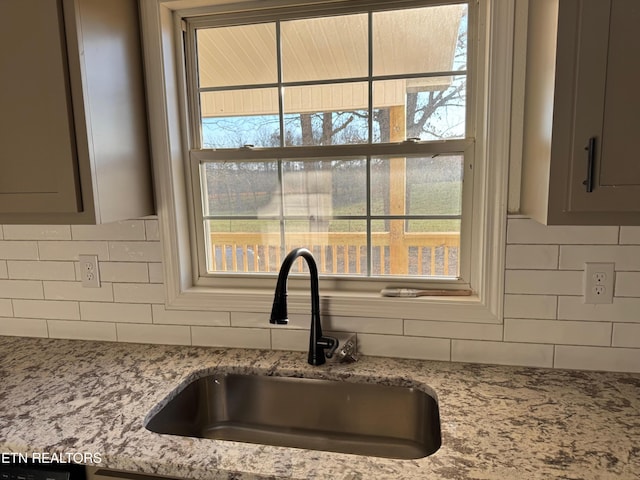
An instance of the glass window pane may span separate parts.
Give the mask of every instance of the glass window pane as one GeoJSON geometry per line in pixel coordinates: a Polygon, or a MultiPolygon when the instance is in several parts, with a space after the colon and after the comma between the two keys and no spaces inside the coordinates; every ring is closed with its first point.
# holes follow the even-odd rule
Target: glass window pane
{"type": "Polygon", "coordinates": [[[366,82],[289,87],[284,89],[285,129],[285,146],[304,145],[327,145],[368,143],[368,88],[366,82]]]}
{"type": "Polygon", "coordinates": [[[280,221],[226,219],[228,220],[206,220],[205,225],[207,252],[207,266],[209,273],[220,272],[278,272],[281,260],[280,247],[280,221]]]}
{"type": "Polygon", "coordinates": [[[304,217],[326,223],[334,216],[366,215],[366,159],[360,159],[348,160],[290,161],[283,162],[283,194],[285,213],[287,217],[304,217]]]}
{"type": "Polygon", "coordinates": [[[441,215],[461,215],[462,181],[464,164],[462,155],[441,155],[433,157],[382,158],[371,159],[371,210],[373,215],[420,215],[424,216],[441,215]]]}
{"type": "Polygon", "coordinates": [[[334,216],[361,216],[366,215],[367,209],[366,200],[367,196],[366,191],[366,175],[367,163],[365,159],[343,160],[332,161],[331,165],[333,184],[333,194],[332,192],[334,216]]]}
{"type": "Polygon", "coordinates": [[[199,81],[199,88],[265,84],[277,82],[277,65],[275,23],[271,23],[202,29],[197,30],[197,53],[199,81]]]}
{"type": "Polygon", "coordinates": [[[406,191],[407,205],[406,209],[408,215],[460,215],[462,202],[462,178],[464,165],[462,156],[449,156],[442,155],[431,158],[407,158],[406,163],[407,193],[406,191]]]}
{"type": "Polygon", "coordinates": [[[388,221],[376,220],[371,220],[371,276],[379,276],[388,274],[389,268],[389,249],[388,245],[389,241],[388,225],[388,221]]]}
{"type": "MultiPolygon", "coordinates": [[[[466,138],[467,41],[467,4],[458,4],[372,12],[372,49],[369,53],[368,13],[282,21],[280,27],[282,82],[278,80],[276,23],[269,23],[200,29],[196,33],[201,116],[202,148],[282,147],[404,142],[408,137],[428,141],[466,138]],[[368,109],[370,88],[373,94],[373,110],[368,109]],[[365,81],[349,82],[364,77],[365,81]]],[[[308,149],[289,149],[296,152],[277,159],[242,161],[205,161],[200,168],[208,272],[277,274],[286,253],[297,246],[312,250],[321,274],[359,276],[458,277],[464,159],[462,154],[406,155],[399,144],[398,153],[387,157],[299,158],[308,149]]],[[[299,261],[291,268],[294,273],[309,272],[305,262],[299,261]]]]}
{"type": "Polygon", "coordinates": [[[380,12],[373,13],[373,75],[388,75],[441,72],[461,69],[466,63],[466,5],[447,5],[441,6],[380,12]]]}
{"type": "Polygon", "coordinates": [[[460,227],[460,220],[450,220],[435,220],[409,221],[409,231],[420,232],[420,233],[407,233],[408,253],[408,275],[416,275],[450,277],[457,277],[459,273],[460,227]]]}
{"type": "Polygon", "coordinates": [[[263,147],[280,147],[280,126],[278,112],[278,96],[276,87],[268,89],[255,89],[206,92],[201,94],[202,136],[203,148],[237,148],[247,145],[251,145],[263,147]]]}
{"type": "Polygon", "coordinates": [[[457,224],[457,228],[452,224],[444,227],[437,221],[421,221],[432,225],[426,226],[425,232],[417,233],[404,232],[405,220],[377,220],[372,222],[372,251],[371,255],[372,275],[377,276],[399,275],[404,276],[418,276],[423,277],[432,276],[456,278],[459,274],[459,255],[460,247],[459,220],[454,220],[457,224]],[[455,228],[451,231],[442,231],[441,228],[455,228]],[[403,235],[397,235],[397,231],[404,231],[403,235]]]}
{"type": "Polygon", "coordinates": [[[368,51],[367,14],[315,18],[281,22],[283,78],[285,82],[323,80],[330,79],[363,77],[368,75],[368,51]]]}
{"type": "Polygon", "coordinates": [[[277,162],[273,161],[261,162],[222,162],[205,163],[202,168],[202,188],[204,200],[204,216],[238,216],[279,217],[281,211],[277,162]]]}
{"type": "Polygon", "coordinates": [[[433,77],[377,81],[373,85],[374,120],[373,125],[373,142],[396,142],[411,138],[416,138],[424,141],[465,138],[466,121],[466,75],[458,76],[433,77]]]}
{"type": "MultiPolygon", "coordinates": [[[[308,248],[313,254],[318,266],[318,271],[322,274],[337,275],[366,276],[368,271],[367,240],[366,230],[362,230],[362,225],[348,220],[333,220],[329,222],[318,222],[310,220],[287,220],[286,225],[286,250],[301,247],[308,248]]],[[[307,271],[306,266],[301,261],[291,269],[295,272],[307,271]]],[[[364,225],[364,221],[359,221],[364,225]]]]}

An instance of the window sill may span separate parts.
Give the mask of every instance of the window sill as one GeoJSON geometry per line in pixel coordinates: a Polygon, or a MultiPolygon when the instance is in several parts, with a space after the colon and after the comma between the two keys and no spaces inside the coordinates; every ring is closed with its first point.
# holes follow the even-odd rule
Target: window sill
{"type": "MultiPolygon", "coordinates": [[[[494,314],[479,295],[473,295],[466,297],[430,297],[400,298],[382,297],[379,293],[361,292],[321,291],[321,310],[323,315],[378,318],[396,318],[425,320],[458,321],[484,323],[501,323],[500,318],[494,314]]],[[[270,312],[274,293],[272,289],[247,289],[241,290],[204,287],[192,287],[175,296],[172,301],[167,303],[168,309],[240,312],[270,312]]],[[[305,314],[310,311],[310,295],[308,290],[289,290],[288,301],[289,312],[305,314]]]]}

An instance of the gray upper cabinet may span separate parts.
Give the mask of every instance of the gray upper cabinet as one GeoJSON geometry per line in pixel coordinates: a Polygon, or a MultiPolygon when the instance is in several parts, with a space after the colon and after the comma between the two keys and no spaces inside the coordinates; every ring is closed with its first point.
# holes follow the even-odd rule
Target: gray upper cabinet
{"type": "Polygon", "coordinates": [[[637,31],[640,20],[640,2],[636,0],[542,0],[529,3],[529,15],[521,212],[545,224],[572,225],[640,225],[640,156],[636,142],[640,133],[640,50],[640,36],[637,31]]]}
{"type": "Polygon", "coordinates": [[[154,213],[138,18],[137,0],[1,0],[0,8],[0,223],[45,224],[95,224],[138,217],[154,213]]]}

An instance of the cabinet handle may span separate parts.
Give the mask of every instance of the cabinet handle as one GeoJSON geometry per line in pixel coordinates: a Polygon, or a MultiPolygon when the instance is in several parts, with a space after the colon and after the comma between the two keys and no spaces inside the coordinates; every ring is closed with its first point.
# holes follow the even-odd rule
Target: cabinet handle
{"type": "Polygon", "coordinates": [[[595,163],[596,141],[596,137],[590,137],[588,143],[588,145],[584,148],[587,152],[587,178],[582,182],[586,187],[586,192],[590,194],[593,190],[593,176],[595,163]]]}

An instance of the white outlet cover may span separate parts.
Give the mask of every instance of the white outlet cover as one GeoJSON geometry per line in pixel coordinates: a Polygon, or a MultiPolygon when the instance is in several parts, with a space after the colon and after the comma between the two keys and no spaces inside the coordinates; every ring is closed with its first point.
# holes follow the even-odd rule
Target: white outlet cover
{"type": "Polygon", "coordinates": [[[609,304],[613,303],[613,297],[615,285],[615,263],[585,263],[583,284],[584,300],[584,304],[609,304]]]}
{"type": "Polygon", "coordinates": [[[97,255],[79,255],[79,258],[81,279],[83,287],[96,288],[100,288],[100,283],[98,259],[97,255]]]}

